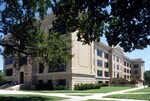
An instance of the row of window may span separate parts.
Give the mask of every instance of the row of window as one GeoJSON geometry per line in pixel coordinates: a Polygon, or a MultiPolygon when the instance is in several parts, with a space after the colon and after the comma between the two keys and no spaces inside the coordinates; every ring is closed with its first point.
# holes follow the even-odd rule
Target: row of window
{"type": "MultiPolygon", "coordinates": [[[[97,70],[97,76],[102,76],[103,74],[104,73],[100,70],[97,70]]],[[[109,72],[105,71],[104,74],[105,77],[109,77],[109,72]]]]}
{"type": "Polygon", "coordinates": [[[126,62],[124,62],[124,66],[129,67],[131,68],[131,64],[130,64],[126,62]]]}
{"type": "MultiPolygon", "coordinates": [[[[98,56],[102,57],[102,50],[97,49],[97,56],[98,56]]],[[[104,52],[104,58],[107,59],[108,59],[108,53],[104,52]]]]}
{"type": "Polygon", "coordinates": [[[131,73],[131,70],[124,68],[124,72],[127,73],[131,73]]]}
{"type": "MultiPolygon", "coordinates": [[[[103,62],[101,60],[97,60],[97,66],[102,67],[103,66],[103,62]]],[[[104,67],[107,68],[108,68],[108,62],[104,62],[104,67]]]]}
{"type": "MultiPolygon", "coordinates": [[[[11,56],[6,58],[5,59],[5,65],[8,65],[13,64],[13,57],[11,56]]],[[[19,65],[22,65],[27,64],[27,57],[21,57],[19,61],[19,65]]]]}
{"type": "MultiPolygon", "coordinates": [[[[48,72],[65,72],[67,67],[66,63],[65,65],[60,66],[56,68],[51,68],[49,64],[49,67],[48,72]]],[[[45,67],[43,63],[39,63],[39,73],[43,73],[45,67]]]]}

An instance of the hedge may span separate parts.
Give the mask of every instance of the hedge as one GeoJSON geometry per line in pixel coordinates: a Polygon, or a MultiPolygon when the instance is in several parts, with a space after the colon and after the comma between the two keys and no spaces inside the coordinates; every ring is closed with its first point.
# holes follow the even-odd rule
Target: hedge
{"type": "Polygon", "coordinates": [[[91,84],[93,83],[88,84],[84,84],[80,83],[82,84],[75,84],[74,86],[74,90],[82,90],[95,89],[100,89],[101,87],[101,85],[99,84],[91,84]]]}

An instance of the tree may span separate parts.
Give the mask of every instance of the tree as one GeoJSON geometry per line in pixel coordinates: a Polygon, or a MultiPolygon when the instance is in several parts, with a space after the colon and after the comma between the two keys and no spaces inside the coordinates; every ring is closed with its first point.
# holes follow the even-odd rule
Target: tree
{"type": "Polygon", "coordinates": [[[5,81],[5,74],[1,69],[0,71],[0,85],[4,83],[5,81]]]}
{"type": "Polygon", "coordinates": [[[2,34],[0,42],[0,45],[4,47],[4,51],[3,55],[6,57],[9,56],[13,56],[14,58],[14,67],[18,70],[20,69],[21,65],[20,63],[19,65],[19,60],[23,57],[28,57],[29,61],[39,60],[46,63],[48,65],[50,64],[52,68],[59,66],[69,61],[70,57],[71,57],[67,51],[70,50],[70,46],[67,46],[67,41],[64,37],[67,35],[61,35],[57,32],[55,32],[51,31],[50,33],[46,33],[41,29],[40,28],[40,20],[35,16],[39,16],[41,20],[42,19],[43,19],[45,14],[46,14],[47,9],[49,8],[51,4],[50,0],[43,0],[45,1],[39,0],[0,0],[0,5],[5,7],[0,11],[1,19],[0,17],[0,22],[1,26],[0,27],[0,31],[2,34]]]}
{"type": "Polygon", "coordinates": [[[145,71],[144,74],[145,83],[148,84],[150,84],[150,69],[149,71],[145,71]]]}
{"type": "Polygon", "coordinates": [[[118,43],[124,50],[125,51],[131,51],[137,49],[142,49],[150,45],[150,24],[149,26],[150,20],[150,4],[149,0],[66,0],[58,0],[60,1],[54,0],[53,11],[57,18],[53,25],[57,27],[60,26],[58,30],[56,31],[62,31],[62,33],[71,32],[76,31],[74,30],[79,30],[78,36],[78,40],[82,41],[89,44],[93,41],[97,40],[98,41],[101,36],[105,35],[110,46],[114,45],[115,47],[118,43]]]}

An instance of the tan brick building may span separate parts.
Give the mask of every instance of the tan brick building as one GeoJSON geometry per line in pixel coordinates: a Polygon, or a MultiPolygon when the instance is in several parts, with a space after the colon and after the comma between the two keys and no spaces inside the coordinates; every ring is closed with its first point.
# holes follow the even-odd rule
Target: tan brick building
{"type": "MultiPolygon", "coordinates": [[[[23,64],[25,64],[21,67],[20,71],[15,70],[15,68],[13,68],[13,58],[11,57],[4,59],[4,70],[7,75],[7,79],[8,81],[12,81],[14,83],[35,84],[42,83],[46,83],[50,82],[54,80],[58,80],[61,84],[66,86],[66,88],[71,89],[73,89],[74,85],[74,84],[81,83],[86,83],[105,82],[109,82],[110,78],[125,78],[129,81],[131,76],[135,76],[142,80],[144,80],[144,75],[143,77],[144,69],[144,61],[141,59],[130,59],[126,57],[120,48],[116,47],[110,47],[100,42],[94,42],[90,45],[82,45],[82,43],[77,41],[76,32],[73,33],[68,37],[73,41],[69,44],[73,46],[70,52],[73,56],[69,63],[66,64],[66,65],[59,68],[54,72],[50,71],[47,67],[44,67],[44,65],[38,62],[35,62],[31,64],[25,59],[22,59],[23,64]]],[[[50,16],[51,17],[46,17],[42,22],[42,29],[44,29],[47,33],[51,27],[52,27],[51,22],[54,17],[50,16]]]]}

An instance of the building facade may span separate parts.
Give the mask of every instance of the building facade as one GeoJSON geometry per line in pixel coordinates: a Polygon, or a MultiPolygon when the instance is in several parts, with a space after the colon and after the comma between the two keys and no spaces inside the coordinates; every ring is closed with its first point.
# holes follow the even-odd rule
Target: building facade
{"type": "MultiPolygon", "coordinates": [[[[61,67],[60,67],[55,71],[51,71],[47,66],[46,68],[44,64],[38,62],[38,61],[32,63],[32,64],[27,61],[27,59],[22,59],[22,64],[24,64],[19,71],[14,68],[13,67],[13,59],[12,57],[6,58],[4,60],[4,70],[6,74],[7,78],[7,81],[11,81],[11,82],[19,84],[22,83],[27,84],[31,84],[35,85],[41,83],[50,83],[55,80],[59,81],[58,82],[58,85],[61,85],[66,86],[67,89],[74,89],[74,85],[80,83],[94,83],[98,82],[99,83],[103,82],[105,83],[109,83],[110,78],[124,78],[128,80],[130,80],[132,75],[138,78],[142,81],[144,80],[144,75],[143,77],[144,69],[144,61],[141,59],[131,59],[127,58],[119,47],[110,47],[100,42],[94,42],[90,44],[92,45],[83,45],[82,42],[77,41],[77,39],[76,35],[77,31],[72,33],[71,33],[69,37],[71,40],[70,46],[71,44],[72,48],[70,51],[71,55],[73,55],[72,59],[65,65],[61,67]]],[[[55,17],[51,16],[50,17],[46,17],[42,22],[42,27],[40,27],[46,31],[44,32],[49,32],[49,29],[52,27],[51,23],[53,18],[55,17]]]]}

